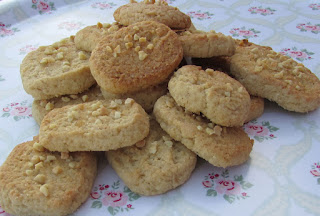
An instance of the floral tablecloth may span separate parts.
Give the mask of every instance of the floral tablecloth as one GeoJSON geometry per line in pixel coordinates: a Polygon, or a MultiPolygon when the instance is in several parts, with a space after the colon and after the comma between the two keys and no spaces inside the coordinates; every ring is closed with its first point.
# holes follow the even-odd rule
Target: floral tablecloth
{"type": "MultiPolygon", "coordinates": [[[[123,183],[105,160],[99,164],[99,173],[89,198],[74,215],[255,215],[320,215],[320,109],[306,114],[300,114],[286,111],[271,102],[266,102],[265,113],[259,118],[244,125],[245,130],[255,142],[249,161],[242,165],[225,169],[215,167],[200,159],[196,168],[188,182],[179,188],[159,196],[143,197],[131,192],[123,183]]],[[[27,53],[42,45],[47,45],[74,34],[83,27],[101,22],[113,22],[113,11],[118,7],[129,2],[120,0],[0,0],[0,164],[2,164],[10,152],[17,144],[29,140],[38,133],[39,128],[32,116],[31,109],[33,98],[23,90],[19,70],[20,63],[27,53]]],[[[239,39],[246,38],[255,43],[270,46],[275,50],[304,64],[320,78],[320,1],[295,0],[289,1],[283,0],[263,1],[241,0],[166,0],[171,5],[176,6],[191,17],[195,26],[202,30],[214,30],[239,39]]],[[[0,207],[0,216],[8,215],[0,207]]]]}

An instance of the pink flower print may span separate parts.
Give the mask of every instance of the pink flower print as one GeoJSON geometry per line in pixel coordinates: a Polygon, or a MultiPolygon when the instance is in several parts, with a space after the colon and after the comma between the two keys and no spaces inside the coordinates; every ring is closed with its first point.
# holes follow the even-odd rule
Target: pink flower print
{"type": "Polygon", "coordinates": [[[312,25],[306,25],[305,28],[307,31],[316,31],[316,32],[320,31],[320,26],[312,25]]]}
{"type": "Polygon", "coordinates": [[[23,55],[21,54],[26,54],[37,49],[37,46],[30,45],[26,45],[25,47],[20,48],[19,52],[20,50],[20,53],[18,54],[23,55]]]}
{"type": "Polygon", "coordinates": [[[21,107],[17,106],[19,107],[13,107],[10,113],[13,116],[29,116],[31,113],[31,109],[29,107],[25,107],[19,106],[21,107]]]}
{"type": "Polygon", "coordinates": [[[291,57],[294,58],[307,58],[308,56],[305,52],[297,51],[291,51],[290,54],[291,57]]]}
{"type": "Polygon", "coordinates": [[[209,181],[204,181],[202,182],[203,186],[208,188],[212,187],[212,183],[209,181]]]}
{"type": "Polygon", "coordinates": [[[187,13],[187,15],[188,15],[192,18],[197,18],[198,20],[211,19],[211,16],[215,15],[208,12],[201,12],[200,10],[198,11],[192,11],[187,13]]]}
{"type": "Polygon", "coordinates": [[[315,176],[317,177],[320,176],[320,172],[316,170],[311,170],[310,173],[315,176]]]}
{"type": "Polygon", "coordinates": [[[127,208],[132,208],[132,206],[133,205],[129,204],[128,203],[127,208]]]}
{"type": "Polygon", "coordinates": [[[239,183],[230,180],[218,179],[216,181],[216,191],[220,194],[232,195],[236,195],[240,194],[241,188],[239,184],[239,183]]]}
{"type": "Polygon", "coordinates": [[[105,196],[102,200],[102,203],[106,206],[116,207],[120,207],[126,205],[128,200],[128,196],[124,193],[120,191],[107,191],[103,194],[105,194],[105,196]]]}
{"type": "Polygon", "coordinates": [[[240,194],[243,196],[247,196],[247,193],[244,192],[240,194]]]}
{"type": "Polygon", "coordinates": [[[269,8],[271,7],[266,8],[262,8],[262,6],[258,7],[252,7],[247,10],[250,12],[252,13],[250,14],[260,14],[264,16],[274,14],[274,11],[276,10],[269,8]]]}
{"type": "Polygon", "coordinates": [[[11,215],[7,213],[1,208],[1,204],[0,206],[0,215],[3,216],[9,216],[11,215]]]}
{"type": "Polygon", "coordinates": [[[264,127],[265,126],[250,124],[248,124],[244,127],[246,127],[246,131],[249,135],[254,136],[264,136],[268,135],[269,131],[268,128],[264,127]]]}
{"type": "Polygon", "coordinates": [[[245,28],[247,27],[243,27],[239,28],[233,28],[229,31],[232,35],[234,37],[238,37],[240,36],[247,39],[254,37],[258,37],[258,33],[260,33],[260,31],[258,31],[252,28],[248,29],[245,28]]]}
{"type": "Polygon", "coordinates": [[[1,28],[0,31],[0,35],[3,36],[13,35],[14,33],[15,32],[10,29],[5,28],[1,28]]]}
{"type": "Polygon", "coordinates": [[[97,192],[92,192],[90,195],[92,199],[98,199],[102,196],[97,192]]]}
{"type": "Polygon", "coordinates": [[[113,3],[102,2],[98,2],[91,5],[92,8],[98,8],[102,10],[106,9],[110,9],[114,7],[115,6],[117,5],[113,3]]]}
{"type": "Polygon", "coordinates": [[[32,3],[35,4],[37,3],[37,0],[32,0],[32,3]]]}
{"type": "Polygon", "coordinates": [[[38,7],[39,11],[43,12],[47,12],[51,11],[49,4],[45,3],[47,2],[40,1],[37,7],[38,7]]]}
{"type": "Polygon", "coordinates": [[[63,22],[61,23],[57,26],[61,29],[65,29],[69,31],[76,30],[80,29],[84,24],[80,22],[63,22]]]}
{"type": "Polygon", "coordinates": [[[240,36],[253,36],[254,34],[255,33],[249,30],[239,30],[238,33],[240,36]]]}
{"type": "Polygon", "coordinates": [[[304,24],[306,23],[299,24],[295,27],[301,30],[299,31],[305,32],[309,31],[315,34],[318,34],[320,31],[320,24],[312,25],[309,21],[308,23],[304,24]]]}
{"type": "Polygon", "coordinates": [[[11,110],[7,107],[5,108],[3,108],[4,113],[5,112],[9,112],[11,110]]]}
{"type": "Polygon", "coordinates": [[[313,10],[320,10],[320,4],[318,3],[319,4],[313,3],[315,4],[310,4],[309,7],[313,10]]]}

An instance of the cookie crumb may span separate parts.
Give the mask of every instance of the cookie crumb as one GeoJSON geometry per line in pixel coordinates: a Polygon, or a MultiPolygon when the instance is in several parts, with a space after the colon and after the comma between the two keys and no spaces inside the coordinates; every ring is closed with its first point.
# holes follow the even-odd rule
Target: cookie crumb
{"type": "Polygon", "coordinates": [[[59,166],[57,166],[53,168],[52,171],[53,173],[57,175],[58,174],[62,173],[63,169],[59,166]]]}

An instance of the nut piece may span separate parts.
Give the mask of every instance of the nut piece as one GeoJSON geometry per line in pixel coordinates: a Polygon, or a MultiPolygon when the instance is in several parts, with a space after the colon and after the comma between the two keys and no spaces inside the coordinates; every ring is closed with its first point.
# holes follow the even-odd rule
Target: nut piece
{"type": "Polygon", "coordinates": [[[52,171],[53,173],[57,175],[58,174],[62,173],[63,169],[59,166],[57,166],[53,168],[52,171]]]}
{"type": "Polygon", "coordinates": [[[125,101],[125,105],[132,104],[133,103],[133,99],[131,98],[127,98],[125,101]]]}
{"type": "Polygon", "coordinates": [[[140,51],[138,52],[139,56],[139,60],[145,60],[143,59],[147,58],[148,54],[143,51],[140,51]]]}
{"type": "Polygon", "coordinates": [[[34,164],[38,163],[39,161],[40,163],[40,159],[38,155],[34,155],[31,159],[31,162],[34,164]]]}
{"type": "Polygon", "coordinates": [[[53,109],[54,108],[54,104],[50,102],[48,102],[45,107],[46,110],[48,111],[53,109]]]}
{"type": "Polygon", "coordinates": [[[26,170],[25,174],[26,172],[26,175],[30,176],[33,175],[34,171],[32,170],[26,170]]]}
{"type": "Polygon", "coordinates": [[[35,165],[35,169],[38,170],[44,167],[43,162],[40,162],[35,165]]]}
{"type": "Polygon", "coordinates": [[[49,194],[48,186],[49,185],[45,184],[40,187],[40,191],[43,195],[47,197],[49,194]]]}
{"type": "Polygon", "coordinates": [[[78,54],[80,60],[86,60],[87,58],[87,57],[83,51],[80,51],[78,54]]]}
{"type": "Polygon", "coordinates": [[[147,47],[147,49],[152,50],[154,47],[154,45],[152,44],[148,44],[147,47]]]}
{"type": "Polygon", "coordinates": [[[33,149],[37,151],[42,152],[44,151],[44,148],[40,143],[36,142],[33,144],[33,149]]]}
{"type": "Polygon", "coordinates": [[[115,113],[115,119],[117,119],[121,118],[121,112],[117,111],[115,113]]]}
{"type": "Polygon", "coordinates": [[[87,102],[89,98],[88,95],[83,95],[81,99],[82,99],[83,102],[87,102]]]}
{"type": "Polygon", "coordinates": [[[172,147],[173,146],[173,142],[171,141],[167,141],[163,142],[169,147],[172,147]]]}
{"type": "Polygon", "coordinates": [[[56,157],[53,155],[48,155],[46,161],[46,162],[50,162],[56,160],[56,157]]]}
{"type": "Polygon", "coordinates": [[[46,176],[42,174],[38,174],[34,179],[37,183],[44,184],[46,179],[46,176]]]}

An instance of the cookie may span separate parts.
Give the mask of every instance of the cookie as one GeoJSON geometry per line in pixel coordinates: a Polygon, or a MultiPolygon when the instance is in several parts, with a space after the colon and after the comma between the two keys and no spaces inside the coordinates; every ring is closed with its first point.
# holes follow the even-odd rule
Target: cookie
{"type": "Polygon", "coordinates": [[[319,78],[302,64],[295,61],[289,57],[273,51],[271,47],[261,46],[254,44],[245,40],[238,43],[235,54],[230,58],[230,71],[233,76],[243,84],[251,95],[259,96],[275,102],[280,106],[287,110],[303,113],[317,109],[320,104],[320,83],[319,78]]]}
{"type": "Polygon", "coordinates": [[[100,100],[74,105],[70,105],[54,109],[47,114],[41,122],[39,135],[41,144],[46,148],[52,151],[66,152],[81,151],[106,151],[132,145],[146,137],[149,131],[149,118],[144,109],[131,98],[124,100],[119,99],[115,100],[100,100]]]}
{"type": "Polygon", "coordinates": [[[114,94],[122,94],[140,91],[149,87],[157,85],[165,81],[168,77],[180,63],[183,57],[183,50],[177,35],[169,28],[163,24],[151,21],[145,21],[122,28],[113,34],[103,37],[93,51],[90,60],[90,66],[92,74],[102,88],[107,91],[114,94]]]}
{"type": "Polygon", "coordinates": [[[110,24],[106,23],[103,24],[99,22],[95,25],[88,26],[82,29],[76,33],[74,41],[77,48],[88,52],[92,52],[92,51],[95,47],[103,35],[106,35],[111,34],[120,29],[122,26],[117,23],[110,24]]]}
{"type": "Polygon", "coordinates": [[[168,85],[169,92],[176,102],[187,110],[198,114],[201,113],[213,122],[220,125],[230,127],[243,125],[248,115],[250,108],[250,96],[246,90],[238,81],[219,71],[215,71],[211,69],[203,70],[199,66],[187,65],[177,70],[171,78],[168,85]]]}
{"type": "Polygon", "coordinates": [[[145,1],[139,2],[132,1],[131,3],[124,5],[115,10],[113,15],[115,20],[125,26],[133,24],[138,22],[145,21],[154,21],[162,23],[168,26],[173,29],[188,29],[191,25],[191,20],[189,16],[178,10],[178,8],[170,6],[164,1],[158,1],[156,2],[153,0],[150,1],[146,0],[145,1]]]}
{"type": "Polygon", "coordinates": [[[68,215],[77,210],[80,205],[86,201],[90,194],[91,190],[97,171],[97,160],[95,154],[88,152],[82,152],[70,153],[68,158],[64,158],[59,152],[50,152],[42,147],[39,143],[38,137],[35,137],[33,141],[30,141],[17,145],[10,154],[4,163],[0,168],[0,199],[1,207],[8,213],[14,215],[41,215],[45,216],[62,215],[68,215]]]}
{"type": "Polygon", "coordinates": [[[184,56],[187,56],[197,58],[208,58],[216,56],[230,56],[234,54],[235,48],[235,44],[234,40],[231,36],[227,36],[221,33],[217,33],[213,31],[206,32],[198,30],[190,30],[179,33],[179,38],[182,44],[184,56]]]}
{"type": "Polygon", "coordinates": [[[154,104],[157,100],[158,98],[167,93],[167,81],[163,83],[156,86],[154,86],[148,87],[148,88],[138,92],[133,93],[121,94],[116,94],[110,93],[106,91],[101,88],[101,90],[102,94],[105,99],[116,99],[120,98],[121,99],[132,98],[146,110],[146,112],[152,112],[154,104]]]}
{"type": "Polygon", "coordinates": [[[159,125],[155,120],[150,120],[150,133],[145,139],[133,146],[106,152],[108,160],[112,167],[130,190],[141,195],[155,195],[162,194],[179,186],[186,182],[189,178],[196,165],[197,157],[193,152],[188,149],[181,143],[173,140],[169,137],[167,133],[163,131],[159,125]]]}
{"type": "Polygon", "coordinates": [[[260,97],[252,96],[250,96],[250,110],[246,119],[245,122],[248,122],[258,118],[259,117],[263,114],[264,110],[264,99],[260,97]]]}
{"type": "Polygon", "coordinates": [[[161,128],[168,133],[171,137],[177,141],[179,141],[202,158],[206,160],[213,165],[219,167],[227,167],[241,164],[248,160],[253,144],[253,140],[251,140],[241,127],[223,127],[214,124],[207,120],[207,119],[189,112],[185,111],[182,107],[178,106],[172,97],[168,95],[160,97],[155,104],[153,113],[160,124],[161,128]]]}
{"type": "Polygon", "coordinates": [[[23,60],[20,69],[21,77],[23,86],[26,92],[31,95],[37,100],[44,99],[48,99],[67,94],[77,94],[86,90],[96,82],[90,73],[89,62],[90,53],[78,50],[75,46],[73,37],[70,37],[57,42],[52,45],[39,47],[38,49],[27,54],[23,60]]]}
{"type": "Polygon", "coordinates": [[[52,109],[56,108],[60,108],[67,105],[79,104],[81,103],[88,102],[96,100],[100,100],[104,99],[100,90],[99,86],[96,85],[85,91],[83,93],[72,95],[66,95],[46,100],[34,100],[32,106],[32,115],[36,122],[40,125],[42,120],[46,114],[50,112],[52,109]]]}

